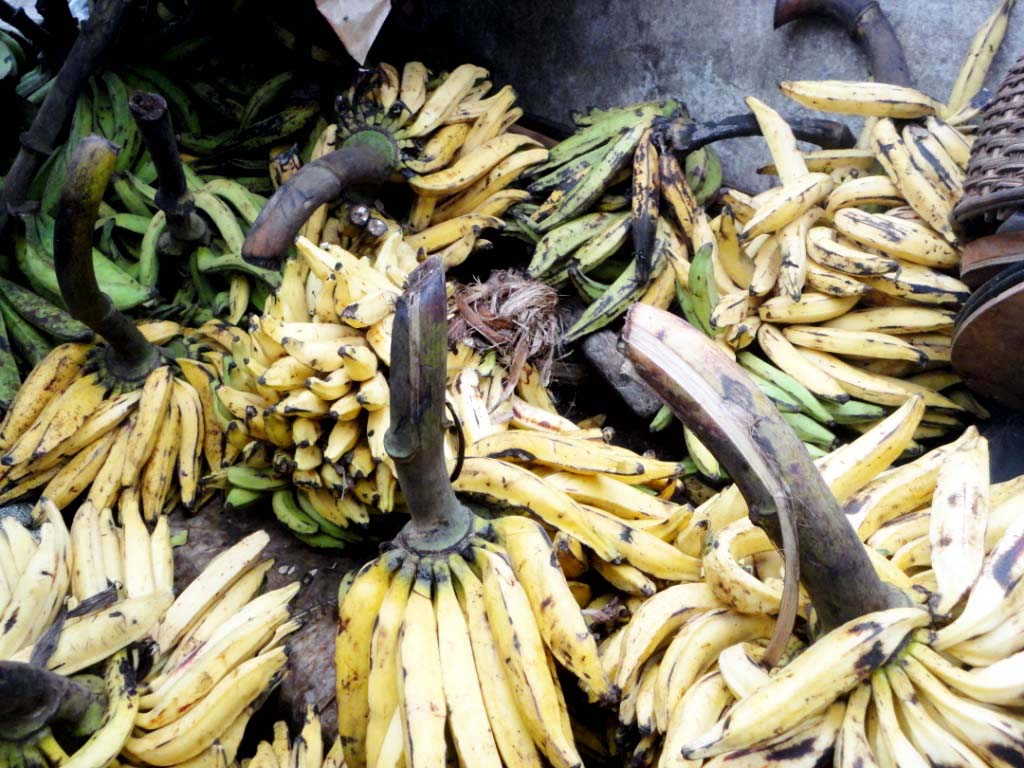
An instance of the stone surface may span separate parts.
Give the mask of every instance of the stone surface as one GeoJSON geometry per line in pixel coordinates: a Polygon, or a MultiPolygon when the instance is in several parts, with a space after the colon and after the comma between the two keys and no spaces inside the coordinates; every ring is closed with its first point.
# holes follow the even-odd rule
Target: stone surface
{"type": "MultiPolygon", "coordinates": [[[[815,19],[798,22],[777,31],[772,29],[774,0],[647,0],[638,3],[609,0],[545,0],[538,2],[477,0],[457,3],[424,3],[434,28],[443,29],[451,43],[444,52],[424,46],[422,56],[471,61],[489,66],[496,83],[513,83],[526,110],[552,120],[567,122],[569,110],[673,96],[683,99],[696,119],[716,119],[745,110],[743,98],[752,94],[789,113],[803,111],[780,94],[776,84],[783,79],[867,79],[866,60],[846,33],[830,22],[815,19]]],[[[995,0],[879,0],[902,41],[918,87],[942,101],[948,95],[973,34],[996,5],[995,0]]],[[[723,156],[726,178],[759,190],[769,181],[752,173],[753,164],[768,157],[761,140],[733,140],[717,146],[723,156]]],[[[1007,36],[987,82],[994,90],[1013,61],[1024,52],[1024,9],[1017,8],[1011,17],[1007,36]]]]}

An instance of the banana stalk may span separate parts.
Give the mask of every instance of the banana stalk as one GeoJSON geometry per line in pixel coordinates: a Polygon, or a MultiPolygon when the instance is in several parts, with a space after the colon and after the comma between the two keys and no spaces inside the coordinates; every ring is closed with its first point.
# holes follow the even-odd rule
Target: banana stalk
{"type": "Polygon", "coordinates": [[[87,136],[74,151],[61,192],[54,233],[54,259],[59,287],[70,314],[104,338],[109,343],[107,363],[110,371],[124,381],[141,382],[159,364],[160,354],[156,346],[150,343],[130,320],[116,309],[108,296],[99,289],[93,265],[92,240],[99,207],[114,167],[116,152],[114,145],[99,136],[87,136]]]}
{"type": "Polygon", "coordinates": [[[194,199],[187,185],[167,103],[163,97],[156,93],[138,92],[130,98],[129,107],[157,171],[158,189],[155,199],[156,204],[166,215],[167,228],[158,242],[158,251],[175,256],[183,256],[198,244],[209,240],[209,231],[204,220],[195,212],[194,199]]]}
{"type": "Polygon", "coordinates": [[[243,245],[242,255],[250,263],[265,267],[275,267],[290,247],[304,223],[321,205],[336,199],[344,188],[354,185],[379,183],[390,175],[398,163],[398,148],[392,139],[382,131],[364,130],[349,137],[341,147],[304,166],[277,189],[252,225],[243,245]]]}
{"type": "Polygon", "coordinates": [[[801,442],[770,401],[726,355],[691,325],[665,312],[638,304],[630,310],[623,335],[627,357],[645,380],[715,454],[749,502],[751,521],[763,528],[784,551],[786,569],[783,605],[769,655],[777,660],[793,625],[798,581],[801,577],[823,625],[832,629],[864,613],[905,605],[905,598],[878,578],[867,554],[801,442]]]}

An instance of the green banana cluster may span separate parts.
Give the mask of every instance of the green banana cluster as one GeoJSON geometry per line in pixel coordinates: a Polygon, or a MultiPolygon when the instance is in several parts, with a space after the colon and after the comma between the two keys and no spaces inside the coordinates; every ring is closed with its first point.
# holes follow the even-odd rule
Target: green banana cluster
{"type": "MultiPolygon", "coordinates": [[[[656,282],[667,267],[664,251],[676,235],[659,214],[662,180],[659,155],[650,130],[656,119],[686,120],[685,106],[673,99],[575,115],[576,133],[550,150],[548,161],[531,169],[528,190],[535,199],[545,198],[540,204],[521,204],[512,210],[509,230],[534,243],[534,253],[527,271],[530,276],[558,287],[569,282],[589,308],[565,334],[564,341],[571,342],[612,322],[632,304],[651,291],[653,303],[663,303],[667,294],[656,282]],[[638,259],[637,243],[653,242],[653,248],[638,259]]],[[[684,172],[699,204],[715,195],[721,182],[721,166],[717,155],[706,147],[685,157],[684,172]]]]}

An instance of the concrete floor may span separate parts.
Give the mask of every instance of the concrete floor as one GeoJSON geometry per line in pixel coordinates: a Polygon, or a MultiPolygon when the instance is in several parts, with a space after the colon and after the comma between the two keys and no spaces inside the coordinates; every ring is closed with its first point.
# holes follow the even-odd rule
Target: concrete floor
{"type": "MultiPolygon", "coordinates": [[[[826,21],[811,20],[772,30],[773,0],[546,0],[535,1],[474,0],[455,3],[426,3],[436,23],[445,26],[461,57],[490,67],[495,81],[514,84],[527,111],[565,122],[571,109],[622,104],[672,95],[683,99],[696,119],[714,119],[745,110],[742,98],[753,94],[782,110],[802,111],[778,92],[776,83],[785,79],[867,79],[866,62],[846,33],[826,21]]],[[[902,41],[919,88],[942,101],[948,95],[973,34],[996,5],[995,0],[879,0],[902,41]]],[[[720,144],[727,177],[759,189],[769,182],[750,171],[767,154],[759,140],[741,140],[720,144]]],[[[997,88],[1009,66],[1024,52],[1024,7],[1012,14],[1008,31],[989,78],[989,87],[997,88]]]]}

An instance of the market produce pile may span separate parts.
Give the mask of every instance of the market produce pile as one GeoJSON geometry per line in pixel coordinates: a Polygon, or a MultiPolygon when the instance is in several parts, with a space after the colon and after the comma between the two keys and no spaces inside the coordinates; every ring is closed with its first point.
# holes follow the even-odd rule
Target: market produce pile
{"type": "MultiPolygon", "coordinates": [[[[946,104],[904,84],[800,80],[781,83],[782,94],[829,119],[788,119],[753,96],[746,114],[705,125],[673,98],[573,115],[575,133],[558,143],[521,126],[515,91],[472,63],[435,73],[419,62],[363,68],[327,110],[287,72],[249,77],[248,91],[203,84],[194,100],[161,68],[117,63],[87,76],[68,125],[14,211],[0,296],[0,630],[0,762],[13,765],[368,768],[463,766],[1007,766],[1024,764],[1021,479],[991,484],[988,442],[976,425],[990,414],[950,366],[951,333],[969,289],[956,274],[964,248],[953,222],[981,109],[977,99],[1014,2],[1003,0],[977,35],[946,104]],[[338,581],[335,716],[305,706],[305,722],[271,724],[260,709],[300,658],[288,646],[321,606],[297,610],[306,576],[266,555],[274,540],[294,536],[338,581]],[[621,352],[664,405],[651,424],[633,429],[616,403],[595,414],[556,382],[589,334],[620,329],[621,352]],[[776,184],[758,195],[723,186],[714,140],[756,131],[765,139],[776,184]],[[192,546],[187,515],[240,514],[252,527],[186,580],[174,565],[192,546]],[[216,132],[198,120],[203,93],[222,115],[216,132]],[[640,432],[657,432],[657,450],[634,450],[640,432]],[[863,117],[859,140],[840,120],[863,117]]],[[[55,70],[42,54],[33,74],[28,40],[0,33],[0,81],[16,77],[28,104],[46,101],[55,70]]]]}

